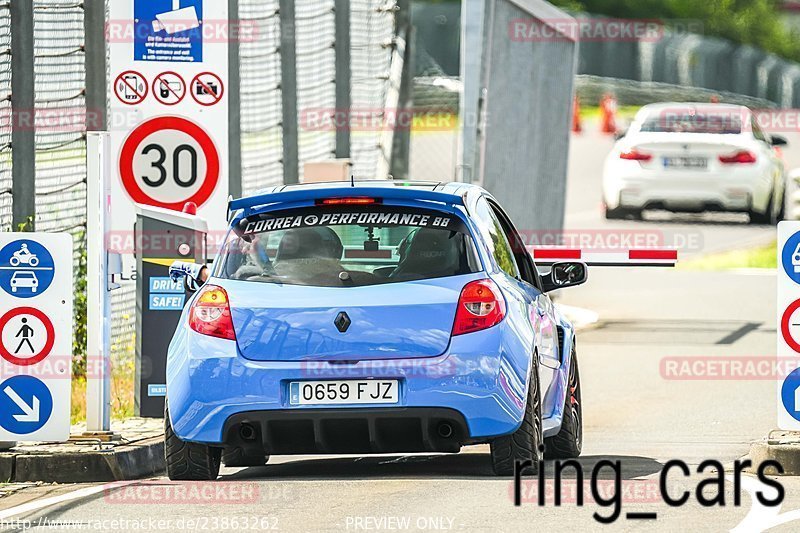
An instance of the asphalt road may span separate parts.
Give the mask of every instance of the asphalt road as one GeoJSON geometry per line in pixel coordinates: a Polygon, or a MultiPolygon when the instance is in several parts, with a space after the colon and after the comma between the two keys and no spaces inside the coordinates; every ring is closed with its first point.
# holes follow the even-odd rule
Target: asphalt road
{"type": "MultiPolygon", "coordinates": [[[[748,452],[749,443],[765,435],[775,424],[775,382],[769,379],[724,381],[714,378],[687,380],[669,365],[683,357],[702,363],[709,357],[769,357],[775,352],[775,276],[763,273],[704,273],[650,269],[595,269],[587,286],[564,292],[559,301],[599,312],[601,323],[579,335],[578,345],[584,391],[585,443],[581,463],[588,475],[600,460],[621,461],[623,484],[621,516],[612,526],[603,526],[591,515],[611,516],[613,508],[588,502],[580,508],[569,495],[576,486],[574,475],[566,475],[563,505],[536,505],[526,485],[523,506],[514,507],[512,481],[493,477],[486,447],[472,447],[457,455],[362,457],[276,457],[264,468],[223,469],[223,481],[209,497],[192,484],[179,485],[189,496],[174,497],[176,486],[160,479],[117,487],[42,486],[0,500],[0,521],[4,511],[20,518],[75,522],[122,531],[153,529],[180,531],[276,529],[286,531],[380,531],[403,530],[502,531],[726,531],[735,528],[751,510],[751,497],[744,495],[741,507],[734,507],[731,482],[725,483],[726,506],[702,507],[693,491],[701,479],[716,478],[712,470],[685,478],[676,470],[666,483],[672,494],[692,490],[690,501],[682,507],[670,508],[658,498],[657,480],[665,462],[676,458],[687,462],[693,472],[705,459],[714,459],[729,467],[748,452]],[[654,520],[625,519],[630,512],[657,513],[654,520]],[[39,505],[53,503],[41,508],[18,508],[24,504],[39,505]]],[[[568,226],[576,229],[608,227],[600,220],[598,158],[605,154],[596,139],[578,138],[572,158],[568,226]]],[[[649,227],[702,232],[705,238],[701,253],[774,238],[774,230],[739,223],[692,219],[679,222],[644,222],[649,227]]],[[[782,478],[787,490],[784,513],[800,508],[800,484],[796,478],[782,478]]],[[[601,497],[615,494],[606,469],[598,485],[601,497]]],[[[799,521],[778,527],[773,531],[798,531],[799,521]]],[[[765,488],[748,476],[745,487],[765,488]]],[[[33,531],[61,531],[64,527],[38,527],[33,531]]]]}

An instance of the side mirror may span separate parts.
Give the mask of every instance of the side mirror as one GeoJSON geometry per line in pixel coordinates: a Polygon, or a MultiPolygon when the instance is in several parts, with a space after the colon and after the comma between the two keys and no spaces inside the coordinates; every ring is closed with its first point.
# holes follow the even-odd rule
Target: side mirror
{"type": "Polygon", "coordinates": [[[782,136],[778,135],[772,135],[770,139],[772,146],[787,146],[788,142],[786,138],[782,136]]]}
{"type": "Polygon", "coordinates": [[[618,141],[624,138],[627,134],[627,129],[622,129],[624,130],[618,130],[614,135],[615,141],[618,141]]]}
{"type": "Polygon", "coordinates": [[[542,277],[544,292],[550,292],[554,290],[577,286],[584,284],[588,279],[588,269],[586,263],[576,262],[561,262],[553,265],[549,274],[542,277]]]}
{"type": "Polygon", "coordinates": [[[204,285],[205,281],[203,274],[203,270],[208,268],[204,265],[179,261],[176,261],[170,266],[169,275],[174,283],[183,278],[185,290],[189,292],[195,292],[204,285]]]}

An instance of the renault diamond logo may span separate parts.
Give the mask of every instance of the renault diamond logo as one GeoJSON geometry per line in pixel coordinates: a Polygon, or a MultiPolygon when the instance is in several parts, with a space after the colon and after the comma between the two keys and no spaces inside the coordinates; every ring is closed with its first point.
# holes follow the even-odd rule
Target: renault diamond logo
{"type": "Polygon", "coordinates": [[[352,322],[350,318],[346,312],[340,312],[335,319],[334,323],[337,328],[341,333],[345,333],[349,328],[352,322]]]}

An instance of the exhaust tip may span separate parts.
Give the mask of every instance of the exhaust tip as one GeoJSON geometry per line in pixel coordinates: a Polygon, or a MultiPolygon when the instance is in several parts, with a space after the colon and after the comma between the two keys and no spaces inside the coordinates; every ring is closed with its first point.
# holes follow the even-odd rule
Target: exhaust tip
{"type": "Polygon", "coordinates": [[[251,425],[247,423],[241,425],[239,432],[242,439],[246,441],[250,441],[255,440],[256,436],[256,432],[255,428],[251,425]]]}
{"type": "Polygon", "coordinates": [[[454,434],[454,429],[451,423],[443,422],[438,425],[437,430],[438,435],[443,438],[447,439],[451,438],[454,434]]]}

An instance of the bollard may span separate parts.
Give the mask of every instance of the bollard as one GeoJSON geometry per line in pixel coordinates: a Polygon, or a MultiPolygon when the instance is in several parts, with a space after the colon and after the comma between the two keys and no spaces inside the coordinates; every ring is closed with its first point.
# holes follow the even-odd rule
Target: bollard
{"type": "Polygon", "coordinates": [[[582,127],[580,114],[581,110],[580,103],[580,99],[578,95],[575,95],[574,99],[573,108],[573,114],[572,133],[582,133],[582,127]]]}
{"type": "Polygon", "coordinates": [[[614,134],[618,131],[616,115],[618,107],[616,98],[612,95],[607,93],[603,97],[600,103],[601,121],[601,130],[603,133],[614,134]]]}

